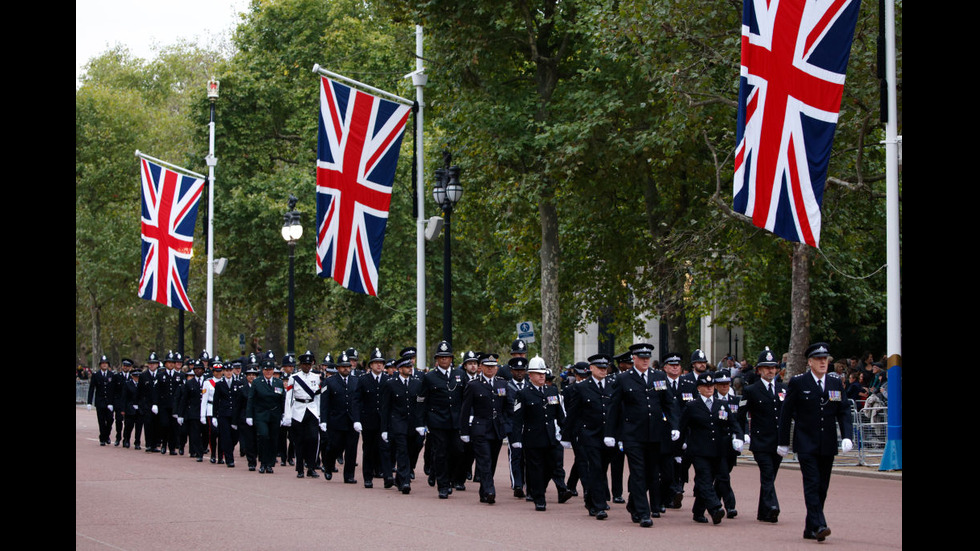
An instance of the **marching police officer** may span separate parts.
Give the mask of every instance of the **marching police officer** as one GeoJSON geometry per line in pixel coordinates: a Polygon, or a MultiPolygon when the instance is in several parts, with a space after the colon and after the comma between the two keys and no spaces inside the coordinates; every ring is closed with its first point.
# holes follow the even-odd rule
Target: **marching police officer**
{"type": "Polygon", "coordinates": [[[102,354],[99,364],[99,369],[91,377],[87,401],[89,411],[95,403],[99,431],[100,447],[109,444],[112,427],[112,416],[114,407],[114,401],[112,393],[112,387],[113,373],[110,368],[110,362],[106,356],[102,354]]]}
{"type": "Polygon", "coordinates": [[[423,418],[427,440],[426,449],[431,448],[432,457],[431,467],[432,473],[438,485],[438,494],[440,499],[447,499],[453,487],[460,487],[464,481],[454,479],[459,473],[458,467],[462,454],[462,442],[459,438],[460,414],[464,384],[462,376],[451,369],[453,350],[447,341],[441,341],[437,346],[435,356],[436,366],[422,377],[425,405],[423,418]]]}
{"type": "Polygon", "coordinates": [[[359,400],[361,409],[360,414],[362,445],[362,472],[364,488],[373,488],[372,478],[381,477],[388,481],[391,477],[390,454],[387,445],[381,438],[381,395],[384,383],[388,378],[384,371],[385,359],[379,348],[374,348],[370,355],[366,373],[359,378],[358,385],[359,400]]]}
{"type": "Polygon", "coordinates": [[[351,362],[345,351],[340,356],[337,365],[338,374],[328,378],[322,391],[320,408],[321,418],[321,428],[327,432],[330,446],[323,465],[326,480],[331,480],[334,466],[338,457],[342,452],[346,459],[344,465],[344,483],[353,484],[357,482],[355,478],[355,460],[359,435],[362,428],[360,417],[361,408],[358,395],[358,379],[351,375],[351,362]]]}
{"type": "Polygon", "coordinates": [[[311,372],[316,356],[309,350],[299,356],[300,371],[293,374],[287,386],[286,409],[292,420],[290,431],[295,446],[297,478],[304,478],[304,469],[306,469],[305,476],[315,478],[319,477],[314,468],[316,463],[319,435],[319,427],[321,416],[320,408],[321,380],[319,375],[311,372]]]}
{"type": "Polygon", "coordinates": [[[464,443],[471,443],[476,464],[476,476],[479,480],[480,486],[479,494],[481,503],[494,504],[496,497],[494,475],[502,442],[507,433],[507,382],[502,378],[496,376],[498,365],[498,354],[484,354],[479,357],[481,373],[479,377],[467,383],[462,403],[460,437],[464,443]]]}
{"type": "Polygon", "coordinates": [[[276,461],[276,453],[279,429],[284,417],[285,389],[281,380],[273,376],[276,367],[274,354],[270,351],[265,355],[262,365],[262,376],[255,381],[251,388],[246,409],[246,425],[255,427],[260,467],[258,472],[272,474],[276,461]]]}
{"type": "Polygon", "coordinates": [[[785,386],[774,379],[780,367],[773,354],[767,346],[759,357],[756,367],[759,378],[756,382],[744,388],[738,412],[738,418],[741,426],[746,429],[744,441],[748,444],[760,471],[760,489],[757,519],[762,522],[777,523],[780,510],[774,484],[782,458],[777,452],[779,427],[778,423],[786,393],[785,386]],[[751,418],[751,426],[746,422],[751,418]]]}
{"type": "MultiPolygon", "coordinates": [[[[381,439],[390,444],[394,452],[397,473],[394,481],[403,494],[411,493],[412,468],[411,464],[409,438],[416,433],[424,434],[423,417],[423,409],[425,398],[422,394],[422,383],[420,379],[412,376],[414,368],[411,358],[402,358],[397,364],[398,374],[384,382],[382,390],[381,413],[381,439]]],[[[386,479],[385,486],[388,487],[389,483],[386,479]]]]}

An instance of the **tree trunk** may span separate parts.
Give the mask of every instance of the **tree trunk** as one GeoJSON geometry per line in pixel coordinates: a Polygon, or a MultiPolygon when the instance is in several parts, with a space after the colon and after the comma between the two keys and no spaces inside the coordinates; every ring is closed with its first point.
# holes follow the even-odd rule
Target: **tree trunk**
{"type": "Polygon", "coordinates": [[[792,310],[789,355],[787,363],[787,374],[791,376],[803,372],[806,365],[803,354],[810,341],[810,283],[809,278],[811,253],[809,246],[798,242],[794,247],[792,261],[792,277],[791,306],[792,310]]]}
{"type": "Polygon", "coordinates": [[[559,279],[558,275],[559,263],[558,216],[553,197],[543,197],[539,200],[539,210],[542,232],[542,240],[540,252],[541,268],[541,302],[542,316],[541,339],[541,354],[547,365],[553,369],[560,364],[559,347],[560,337],[559,320],[560,316],[559,305],[559,279]]]}
{"type": "Polygon", "coordinates": [[[91,301],[91,305],[90,309],[92,321],[92,329],[91,333],[92,347],[92,360],[91,365],[93,369],[98,365],[97,360],[99,359],[98,355],[101,350],[101,329],[100,312],[101,308],[94,293],[90,293],[91,301]]]}

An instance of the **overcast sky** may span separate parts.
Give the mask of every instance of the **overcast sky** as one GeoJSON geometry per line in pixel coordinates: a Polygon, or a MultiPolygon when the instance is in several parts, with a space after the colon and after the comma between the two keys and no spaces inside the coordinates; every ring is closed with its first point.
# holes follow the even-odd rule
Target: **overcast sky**
{"type": "Polygon", "coordinates": [[[204,45],[229,34],[239,20],[238,14],[246,10],[249,0],[172,0],[160,1],[138,0],[76,0],[76,82],[84,64],[90,59],[117,44],[125,44],[137,57],[148,59],[154,57],[154,47],[166,46],[182,39],[204,45]]]}

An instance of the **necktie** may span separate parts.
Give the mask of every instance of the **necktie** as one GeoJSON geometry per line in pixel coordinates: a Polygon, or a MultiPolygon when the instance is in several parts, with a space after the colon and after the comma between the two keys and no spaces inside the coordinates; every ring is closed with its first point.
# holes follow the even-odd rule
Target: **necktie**
{"type": "Polygon", "coordinates": [[[770,394],[774,397],[776,396],[774,384],[770,383],[771,384],[768,384],[770,394]]]}
{"type": "Polygon", "coordinates": [[[823,382],[822,380],[818,380],[818,386],[822,394],[824,388],[823,386],[823,382]]]}
{"type": "Polygon", "coordinates": [[[706,403],[706,405],[710,412],[712,405],[712,400],[711,398],[707,398],[706,403]]]}

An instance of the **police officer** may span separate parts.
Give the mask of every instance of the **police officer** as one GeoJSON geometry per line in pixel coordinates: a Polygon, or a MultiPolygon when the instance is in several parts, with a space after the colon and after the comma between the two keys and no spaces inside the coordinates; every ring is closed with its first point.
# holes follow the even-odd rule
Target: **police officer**
{"type": "Polygon", "coordinates": [[[203,386],[206,382],[203,378],[204,368],[202,362],[190,360],[192,368],[181,392],[177,406],[178,422],[186,428],[190,458],[194,458],[199,462],[203,461],[202,425],[199,423],[203,386]]]}
{"type": "MultiPolygon", "coordinates": [[[[738,419],[738,413],[740,405],[740,397],[733,392],[731,385],[732,380],[730,368],[717,370],[715,378],[715,389],[718,400],[727,402],[729,414],[735,416],[736,422],[728,426],[732,429],[738,429],[738,433],[727,434],[728,438],[742,440],[742,426],[738,419]]],[[[716,479],[715,487],[717,495],[723,502],[727,518],[732,519],[737,517],[736,498],[731,485],[723,486],[721,481],[716,479]]],[[[731,473],[737,463],[737,459],[742,450],[730,446],[725,448],[726,456],[725,466],[730,479],[731,473]]]]}
{"type": "Polygon", "coordinates": [[[458,467],[462,454],[462,442],[459,438],[460,414],[464,384],[461,374],[453,372],[451,367],[453,356],[452,348],[447,341],[442,341],[437,345],[435,356],[436,366],[422,377],[424,402],[424,421],[427,438],[426,448],[431,450],[431,472],[438,485],[438,494],[440,499],[447,499],[454,486],[461,489],[462,481],[453,479],[459,471],[458,467]]]}
{"type": "Polygon", "coordinates": [[[823,512],[831,475],[834,458],[837,453],[837,426],[842,436],[841,448],[845,454],[852,448],[852,431],[850,407],[844,396],[843,384],[837,376],[828,373],[829,359],[829,345],[823,341],[810,344],[805,353],[809,370],[792,378],[789,383],[779,422],[779,445],[776,452],[785,457],[789,450],[791,422],[795,421],[793,436],[793,449],[799,461],[803,482],[804,495],[807,512],[803,538],[823,541],[831,533],[823,512]]]}
{"type": "MultiPolygon", "coordinates": [[[[561,427],[565,419],[558,391],[554,386],[546,385],[546,374],[550,371],[541,358],[536,356],[529,361],[528,372],[529,384],[517,393],[513,408],[513,425],[511,446],[523,450],[526,463],[526,473],[528,492],[535,504],[535,511],[546,511],[545,492],[548,479],[553,475],[555,469],[553,448],[560,442],[564,445],[561,435],[561,427]]],[[[558,487],[559,503],[567,502],[572,496],[571,490],[556,481],[558,487]]]]}
{"type": "Polygon", "coordinates": [[[151,352],[148,357],[146,370],[141,373],[138,387],[139,403],[143,421],[146,446],[144,450],[148,453],[160,451],[158,447],[160,443],[158,413],[159,415],[158,398],[158,374],[160,363],[159,357],[155,352],[151,352]]]}
{"type": "MultiPolygon", "coordinates": [[[[681,508],[689,463],[682,468],[684,454],[680,441],[675,441],[668,445],[670,453],[665,453],[665,459],[662,463],[662,484],[661,489],[666,507],[677,509],[681,508]]],[[[677,352],[670,352],[662,359],[667,382],[678,412],[682,413],[685,407],[698,396],[697,385],[690,379],[682,376],[681,357],[677,352]]]]}
{"type": "Polygon", "coordinates": [[[240,440],[240,450],[246,459],[249,471],[255,471],[257,463],[256,431],[254,426],[250,426],[247,422],[248,401],[259,372],[257,360],[253,354],[249,360],[238,396],[234,416],[238,425],[238,429],[240,440]]]}
{"type": "Polygon", "coordinates": [[[574,390],[566,395],[566,430],[569,434],[575,453],[575,467],[581,476],[585,506],[590,514],[598,520],[605,520],[608,516],[607,490],[605,470],[616,442],[608,423],[610,409],[619,390],[615,383],[606,377],[610,358],[602,353],[588,357],[588,366],[592,376],[573,386],[574,390]]]}
{"type": "Polygon", "coordinates": [[[308,350],[299,356],[300,371],[293,374],[287,386],[286,409],[291,417],[292,421],[289,429],[295,446],[297,478],[309,477],[314,479],[319,477],[314,468],[317,455],[319,435],[321,381],[320,376],[311,372],[316,356],[308,350]]]}
{"type": "Polygon", "coordinates": [[[112,385],[113,375],[108,358],[102,354],[99,364],[99,370],[92,375],[88,391],[87,408],[91,410],[94,402],[97,413],[97,420],[99,429],[100,447],[109,444],[112,427],[112,416],[114,407],[114,398],[112,394],[112,385]]]}
{"type": "MultiPolygon", "coordinates": [[[[217,463],[218,441],[218,432],[217,428],[213,422],[214,410],[214,396],[215,386],[219,380],[223,377],[224,365],[219,361],[211,364],[211,377],[203,382],[203,386],[200,405],[200,421],[202,428],[202,439],[207,436],[208,447],[210,451],[210,462],[213,464],[217,463]]],[[[200,358],[197,360],[203,365],[206,361],[200,358]]],[[[211,362],[209,355],[206,360],[210,364],[211,362]]]]}
{"type": "MultiPolygon", "coordinates": [[[[219,433],[219,465],[223,459],[228,468],[234,468],[234,450],[235,442],[232,435],[232,431],[237,431],[237,422],[235,418],[235,408],[240,387],[240,382],[233,379],[233,372],[229,369],[224,369],[222,378],[215,383],[212,421],[212,428],[217,428],[219,433]]],[[[213,365],[219,365],[218,358],[216,357],[213,365]]]]}
{"type": "Polygon", "coordinates": [[[255,427],[259,460],[259,473],[267,473],[272,474],[276,461],[276,452],[279,428],[284,418],[285,389],[281,380],[274,377],[274,373],[276,365],[274,355],[270,350],[265,356],[262,363],[262,376],[256,380],[252,386],[246,409],[246,425],[255,427]]]}
{"type": "Polygon", "coordinates": [[[384,384],[388,377],[384,371],[385,359],[379,348],[374,348],[369,357],[366,373],[359,378],[358,385],[359,400],[361,409],[360,414],[362,445],[362,475],[365,488],[373,488],[372,478],[378,477],[387,480],[391,478],[390,457],[386,443],[381,440],[381,395],[384,384]]]}
{"type": "Polygon", "coordinates": [[[383,384],[381,407],[381,439],[390,444],[394,453],[397,474],[394,481],[403,494],[409,494],[411,490],[412,469],[410,456],[411,452],[409,438],[416,433],[424,433],[423,418],[423,408],[425,398],[422,394],[422,383],[420,379],[412,376],[414,368],[411,358],[405,357],[397,363],[398,375],[390,378],[383,384]]]}
{"type": "MultiPolygon", "coordinates": [[[[141,436],[142,432],[142,419],[139,409],[139,402],[138,385],[141,373],[140,369],[132,369],[128,370],[129,378],[123,385],[123,396],[122,400],[124,416],[123,448],[130,448],[130,438],[135,427],[135,438],[134,442],[136,451],[140,449],[141,436]]],[[[128,364],[132,368],[132,360],[123,357],[122,364],[124,365],[128,364]]]]}
{"type": "Polygon", "coordinates": [[[611,407],[612,424],[617,440],[622,441],[630,471],[628,486],[630,493],[627,508],[633,521],[643,527],[653,527],[652,512],[659,514],[659,490],[661,451],[668,450],[667,433],[672,441],[679,438],[677,409],[666,383],[666,378],[663,372],[650,369],[653,346],[647,343],[637,343],[630,347],[634,368],[616,377],[621,390],[617,399],[611,407]]]}
{"type": "MultiPolygon", "coordinates": [[[[525,464],[523,450],[512,446],[508,446],[509,461],[512,488],[514,497],[525,498],[525,464]]],[[[523,357],[513,357],[507,362],[513,378],[507,383],[508,403],[513,404],[516,400],[516,396],[529,384],[526,379],[528,360],[523,357]]],[[[512,443],[516,440],[512,430],[512,424],[511,422],[507,440],[512,443]]]]}
{"type": "Polygon", "coordinates": [[[351,375],[351,362],[345,351],[338,359],[337,366],[338,374],[327,379],[325,386],[321,393],[320,413],[321,417],[321,428],[327,432],[330,446],[323,465],[326,480],[331,480],[335,461],[342,452],[347,459],[344,464],[344,483],[355,484],[355,460],[359,435],[362,428],[360,421],[360,405],[357,387],[358,379],[351,375]]]}
{"type": "Polygon", "coordinates": [[[468,382],[465,388],[461,411],[460,439],[465,443],[471,444],[476,464],[476,476],[480,484],[479,496],[482,503],[494,504],[496,499],[494,476],[502,442],[507,433],[507,412],[508,408],[507,383],[504,379],[496,376],[498,365],[498,354],[484,354],[479,357],[481,373],[479,377],[468,382]]]}
{"type": "Polygon", "coordinates": [[[746,431],[744,440],[749,446],[760,472],[760,489],[757,519],[762,522],[777,523],[780,510],[774,484],[782,458],[777,452],[779,428],[778,423],[786,393],[785,385],[774,380],[779,367],[775,356],[767,346],[759,356],[756,368],[759,378],[756,382],[744,388],[738,415],[740,424],[746,431]],[[746,421],[751,418],[751,426],[746,421]]]}

